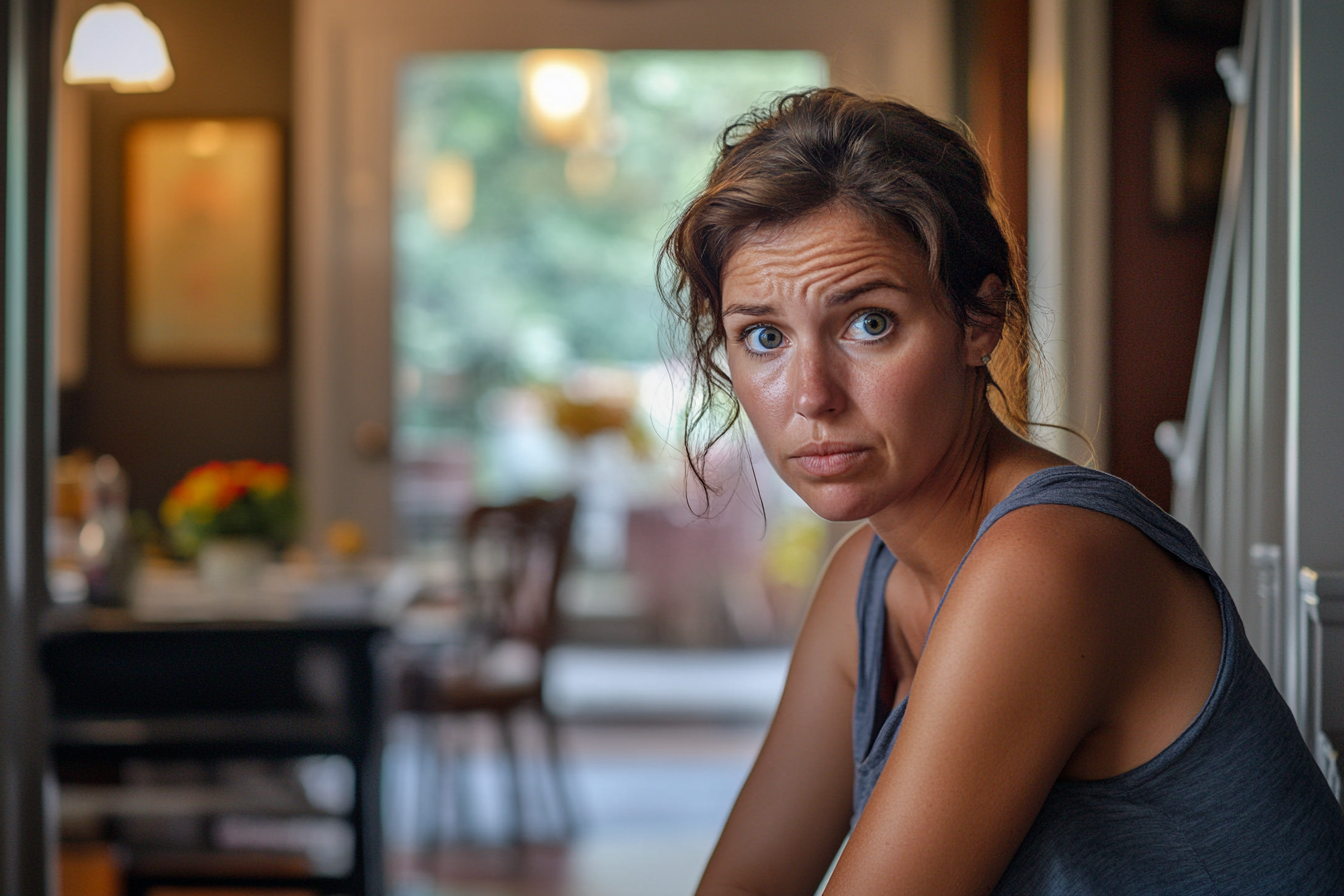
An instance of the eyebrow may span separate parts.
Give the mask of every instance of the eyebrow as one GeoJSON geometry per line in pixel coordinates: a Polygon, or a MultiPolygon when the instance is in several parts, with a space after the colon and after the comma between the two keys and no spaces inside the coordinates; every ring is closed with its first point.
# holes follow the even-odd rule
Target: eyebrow
{"type": "Polygon", "coordinates": [[[725,317],[736,314],[755,317],[770,316],[774,311],[774,306],[766,304],[749,304],[735,303],[723,309],[722,316],[725,317]]]}
{"type": "MultiPolygon", "coordinates": [[[[831,294],[826,297],[825,304],[828,309],[844,305],[869,292],[880,289],[890,289],[898,291],[905,291],[902,287],[885,280],[873,280],[844,291],[831,294]]],[[[726,317],[735,314],[756,317],[768,316],[776,312],[774,306],[767,304],[751,304],[735,303],[723,309],[722,315],[726,317]]]]}
{"type": "Polygon", "coordinates": [[[874,280],[860,285],[852,289],[828,296],[825,304],[829,309],[843,305],[868,292],[880,289],[891,289],[897,291],[904,291],[903,288],[889,281],[881,280],[874,280]]]}

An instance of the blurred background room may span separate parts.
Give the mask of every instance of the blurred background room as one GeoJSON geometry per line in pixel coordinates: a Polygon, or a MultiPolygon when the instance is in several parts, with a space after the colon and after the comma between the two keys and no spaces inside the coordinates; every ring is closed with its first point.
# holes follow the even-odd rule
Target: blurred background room
{"type": "Polygon", "coordinates": [[[1027,258],[1046,363],[1032,373],[1038,420],[1075,426],[1091,445],[1040,429],[1054,449],[1123,477],[1192,527],[1228,581],[1252,637],[1329,772],[1344,713],[1344,567],[1340,316],[1328,267],[1344,222],[1330,149],[1344,133],[1343,10],[1326,0],[619,0],[14,0],[7,53],[27,71],[26,105],[10,103],[9,211],[7,271],[6,552],[10,600],[5,700],[10,805],[38,808],[0,838],[0,891],[84,896],[391,894],[402,896],[690,894],[769,722],[820,566],[850,525],[823,522],[789,491],[760,456],[746,423],[709,455],[718,493],[701,491],[682,452],[690,372],[658,294],[656,252],[680,206],[705,179],[723,127],[754,105],[790,90],[828,84],[899,97],[974,133],[1027,258]]]}

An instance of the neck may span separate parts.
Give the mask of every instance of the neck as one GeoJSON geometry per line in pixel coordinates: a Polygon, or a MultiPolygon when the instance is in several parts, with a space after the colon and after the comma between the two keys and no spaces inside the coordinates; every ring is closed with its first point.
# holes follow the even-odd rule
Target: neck
{"type": "Polygon", "coordinates": [[[997,419],[985,402],[979,402],[961,438],[918,488],[870,518],[869,523],[904,567],[907,575],[913,575],[931,600],[939,599],[989,511],[1029,473],[1064,461],[1015,436],[997,419]]]}

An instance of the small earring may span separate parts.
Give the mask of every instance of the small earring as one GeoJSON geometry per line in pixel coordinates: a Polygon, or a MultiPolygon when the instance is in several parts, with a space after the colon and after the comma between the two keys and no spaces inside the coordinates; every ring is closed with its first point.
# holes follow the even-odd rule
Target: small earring
{"type": "Polygon", "coordinates": [[[980,358],[982,365],[988,366],[991,361],[991,354],[985,354],[980,358]]]}

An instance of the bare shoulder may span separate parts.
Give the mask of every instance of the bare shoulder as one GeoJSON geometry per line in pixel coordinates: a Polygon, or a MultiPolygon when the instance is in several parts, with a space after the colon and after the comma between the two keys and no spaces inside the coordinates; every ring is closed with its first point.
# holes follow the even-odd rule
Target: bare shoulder
{"type": "MultiPolygon", "coordinates": [[[[981,538],[968,557],[958,581],[960,588],[997,582],[1014,592],[1014,600],[1030,599],[1076,605],[1080,592],[1099,597],[1108,593],[1143,591],[1144,577],[1166,571],[1178,563],[1130,523],[1105,513],[1069,505],[1039,504],[1020,508],[1000,518],[981,538]]],[[[1097,605],[1104,601],[1086,600],[1080,606],[1097,605]]]]}
{"type": "MultiPolygon", "coordinates": [[[[1134,648],[1142,636],[1143,621],[1161,589],[1161,550],[1126,522],[1099,512],[1069,506],[1041,504],[1017,509],[998,520],[976,543],[952,585],[930,637],[920,669],[937,656],[925,678],[949,656],[992,658],[999,669],[1014,668],[1020,677],[1033,668],[1041,681],[1069,681],[1068,691],[1080,689],[1091,694],[1087,702],[1103,697],[1134,660],[1134,648]]],[[[955,664],[947,669],[958,675],[970,669],[955,664]]]]}
{"type": "MultiPolygon", "coordinates": [[[[929,644],[944,659],[972,656],[985,660],[983,675],[1013,667],[1015,680],[1035,683],[1031,697],[1055,714],[1081,722],[1085,734],[1062,771],[1071,778],[1097,779],[1119,774],[1146,762],[1175,740],[1197,715],[1212,689],[1221,658],[1223,636],[1220,610],[1206,575],[1167,553],[1133,525],[1107,514],[1077,507],[1044,504],[1022,508],[1004,516],[989,529],[968,558],[929,644]]],[[[958,675],[963,669],[952,663],[943,670],[958,675]]]]}
{"type": "Polygon", "coordinates": [[[1132,525],[1108,514],[1074,506],[1043,504],[1016,509],[993,524],[969,554],[935,626],[934,638],[959,642],[963,651],[1016,641],[1025,654],[1018,659],[1090,677],[1093,687],[1108,691],[1145,656],[1156,660],[1154,634],[1177,606],[1188,606],[1191,612],[1217,615],[1205,582],[1132,525]],[[1091,661],[1076,665],[1085,656],[1091,661]]]}
{"type": "Polygon", "coordinates": [[[827,559],[794,653],[806,653],[819,660],[824,653],[829,662],[835,662],[849,685],[853,687],[857,674],[857,624],[855,610],[857,591],[875,532],[869,524],[863,524],[856,527],[839,541],[827,559]]]}

